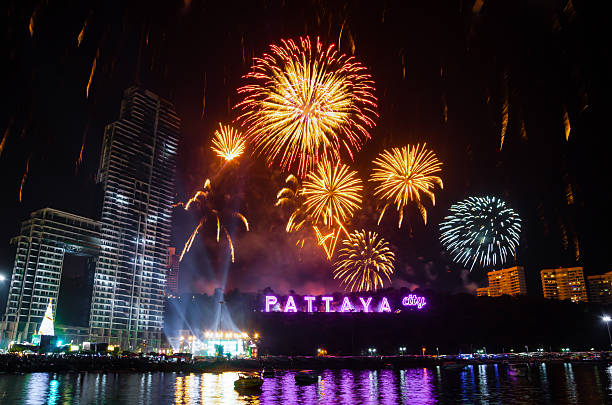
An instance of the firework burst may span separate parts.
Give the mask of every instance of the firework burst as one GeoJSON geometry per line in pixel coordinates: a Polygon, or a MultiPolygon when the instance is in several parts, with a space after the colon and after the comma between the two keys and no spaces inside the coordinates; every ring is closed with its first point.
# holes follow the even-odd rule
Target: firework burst
{"type": "Polygon", "coordinates": [[[230,161],[242,155],[245,151],[246,143],[242,133],[228,125],[224,126],[219,122],[219,129],[215,131],[211,149],[220,157],[226,161],[230,161]]]}
{"type": "MultiPolygon", "coordinates": [[[[291,209],[291,214],[286,225],[286,232],[291,233],[302,233],[305,229],[304,225],[308,222],[308,216],[305,211],[304,200],[301,184],[298,178],[293,175],[289,175],[285,181],[285,185],[277,194],[277,200],[275,206],[288,207],[291,209]]],[[[299,236],[296,245],[303,248],[306,237],[301,235],[299,236]]]]}
{"type": "Polygon", "coordinates": [[[255,152],[264,155],[269,165],[278,162],[283,169],[290,170],[295,164],[298,175],[302,175],[313,169],[320,160],[338,161],[343,150],[352,160],[354,152],[360,149],[365,140],[370,138],[369,130],[375,125],[377,99],[374,95],[374,84],[365,67],[354,59],[338,52],[332,44],[325,49],[318,39],[314,43],[307,37],[295,42],[291,40],[282,40],[282,45],[271,45],[271,52],[255,59],[252,69],[245,77],[253,82],[238,89],[238,93],[245,98],[234,107],[241,111],[239,119],[247,129],[246,136],[255,146],[255,152]]]}
{"type": "Polygon", "coordinates": [[[455,261],[466,266],[470,264],[470,271],[477,262],[481,266],[493,266],[505,263],[509,256],[514,256],[518,246],[521,227],[521,221],[517,213],[507,206],[505,202],[495,197],[470,197],[450,207],[451,214],[444,219],[440,226],[442,244],[449,252],[455,261]]]}
{"type": "Polygon", "coordinates": [[[333,274],[335,279],[339,279],[341,284],[347,289],[351,291],[373,291],[383,287],[385,277],[390,282],[390,276],[394,270],[394,264],[395,256],[387,242],[375,232],[362,230],[353,232],[349,234],[347,239],[343,241],[343,246],[339,251],[338,258],[334,264],[333,274]]]}
{"type": "Polygon", "coordinates": [[[363,189],[362,183],[355,171],[350,171],[348,166],[340,163],[333,165],[328,162],[317,164],[316,170],[308,174],[303,184],[302,193],[304,197],[305,214],[310,218],[319,244],[324,248],[328,259],[332,258],[336,244],[341,233],[349,234],[344,226],[361,206],[361,198],[360,194],[363,189]]]}
{"type": "Polygon", "coordinates": [[[402,225],[404,208],[411,201],[415,202],[426,224],[427,221],[427,212],[421,201],[421,193],[428,197],[435,206],[435,196],[432,190],[436,184],[443,188],[442,179],[434,174],[440,172],[442,163],[438,161],[433,151],[426,149],[426,144],[413,147],[409,145],[402,148],[394,148],[383,151],[373,163],[375,167],[370,178],[371,181],[377,184],[374,194],[385,203],[378,220],[379,224],[389,205],[394,204],[399,214],[398,228],[402,225]]]}
{"type": "MultiPolygon", "coordinates": [[[[182,261],[183,257],[190,249],[196,237],[204,224],[212,220],[216,223],[216,242],[219,244],[221,232],[225,235],[230,249],[232,263],[235,258],[234,244],[228,230],[224,224],[223,217],[223,210],[215,208],[212,196],[212,186],[209,178],[204,183],[202,190],[198,190],[186,203],[180,202],[174,205],[175,207],[182,206],[186,211],[193,207],[197,206],[200,210],[200,221],[188,239],[180,255],[179,261],[182,261]]],[[[239,212],[235,211],[231,211],[229,215],[238,218],[243,224],[246,230],[249,231],[249,225],[246,217],[239,212]]]]}

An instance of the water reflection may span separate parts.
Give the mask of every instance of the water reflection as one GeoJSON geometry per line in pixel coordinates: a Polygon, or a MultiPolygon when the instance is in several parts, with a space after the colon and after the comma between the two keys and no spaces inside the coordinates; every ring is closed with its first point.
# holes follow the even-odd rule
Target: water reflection
{"type": "Polygon", "coordinates": [[[294,371],[279,372],[276,377],[265,379],[262,389],[254,392],[236,392],[232,384],[239,377],[237,372],[192,374],[172,373],[41,373],[0,375],[0,402],[8,404],[126,404],[131,405],[156,403],[163,404],[298,404],[401,404],[472,403],[492,404],[497,403],[531,404],[612,403],[612,366],[574,365],[568,363],[532,366],[526,376],[508,376],[507,365],[477,365],[462,369],[426,368],[370,370],[326,370],[321,373],[317,384],[296,385],[294,371]]]}

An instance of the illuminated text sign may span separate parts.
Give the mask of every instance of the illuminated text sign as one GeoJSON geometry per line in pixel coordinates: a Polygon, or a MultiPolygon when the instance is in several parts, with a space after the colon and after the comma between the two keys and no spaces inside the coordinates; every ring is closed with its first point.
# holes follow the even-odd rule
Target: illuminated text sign
{"type": "Polygon", "coordinates": [[[321,296],[319,303],[316,296],[304,296],[302,303],[297,302],[293,296],[289,295],[282,304],[277,297],[273,295],[265,295],[265,303],[264,312],[377,312],[381,313],[386,312],[393,312],[404,307],[412,307],[420,310],[426,305],[426,301],[425,297],[411,294],[402,298],[401,305],[397,309],[392,307],[387,297],[383,297],[376,303],[373,302],[373,297],[369,296],[351,300],[349,297],[343,297],[340,304],[338,306],[339,301],[334,304],[334,298],[331,296],[321,296]],[[316,311],[314,310],[320,308],[320,310],[316,311]]]}

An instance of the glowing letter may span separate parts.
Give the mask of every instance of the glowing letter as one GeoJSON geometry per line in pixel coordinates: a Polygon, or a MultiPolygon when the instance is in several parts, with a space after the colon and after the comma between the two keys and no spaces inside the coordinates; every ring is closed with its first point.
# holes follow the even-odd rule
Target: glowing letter
{"type": "Polygon", "coordinates": [[[275,305],[278,301],[276,297],[274,296],[266,296],[265,299],[265,312],[270,312],[270,307],[275,305]]]}
{"type": "Polygon", "coordinates": [[[285,312],[297,312],[296,303],[295,305],[294,299],[292,296],[288,296],[284,311],[285,312]]]}
{"type": "Polygon", "coordinates": [[[411,294],[411,295],[407,296],[402,299],[402,305],[407,306],[415,306],[419,309],[423,309],[421,308],[426,305],[426,301],[425,297],[416,296],[411,294]]]}
{"type": "Polygon", "coordinates": [[[353,308],[351,303],[349,299],[349,297],[344,297],[340,310],[340,312],[348,312],[352,311],[353,308]]]}
{"type": "Polygon", "coordinates": [[[325,312],[331,312],[331,307],[330,303],[333,301],[333,297],[327,296],[321,297],[321,298],[324,302],[325,300],[325,312]]]}
{"type": "Polygon", "coordinates": [[[368,297],[367,301],[361,297],[359,298],[363,306],[364,312],[369,312],[369,310],[368,309],[371,303],[372,299],[372,297],[368,297]]]}
{"type": "Polygon", "coordinates": [[[379,312],[391,312],[391,309],[388,301],[386,297],[383,297],[379,307],[379,312]]]}
{"type": "Polygon", "coordinates": [[[418,297],[418,299],[417,303],[418,309],[420,309],[424,306],[426,305],[425,297],[418,297]]]}
{"type": "Polygon", "coordinates": [[[305,295],[304,300],[307,301],[307,312],[313,312],[313,301],[317,298],[313,296],[306,296],[305,295]]]}

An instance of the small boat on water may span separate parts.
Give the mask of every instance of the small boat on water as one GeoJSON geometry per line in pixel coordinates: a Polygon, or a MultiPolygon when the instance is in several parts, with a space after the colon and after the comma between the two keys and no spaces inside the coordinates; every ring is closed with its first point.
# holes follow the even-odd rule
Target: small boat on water
{"type": "Polygon", "coordinates": [[[303,370],[297,373],[296,372],[295,379],[296,383],[301,384],[309,384],[316,383],[318,380],[318,374],[312,370],[303,370]]]}
{"type": "Polygon", "coordinates": [[[459,371],[465,369],[466,365],[455,362],[443,362],[441,366],[442,369],[448,371],[456,370],[459,371]]]}
{"type": "Polygon", "coordinates": [[[275,370],[271,368],[265,367],[262,371],[261,375],[262,375],[263,378],[270,378],[275,377],[275,370]]]}
{"type": "Polygon", "coordinates": [[[528,366],[524,364],[509,364],[508,369],[508,374],[514,376],[527,376],[528,366]]]}
{"type": "Polygon", "coordinates": [[[258,373],[241,373],[236,381],[234,381],[234,388],[237,390],[260,389],[263,384],[264,380],[260,377],[258,373]]]}

